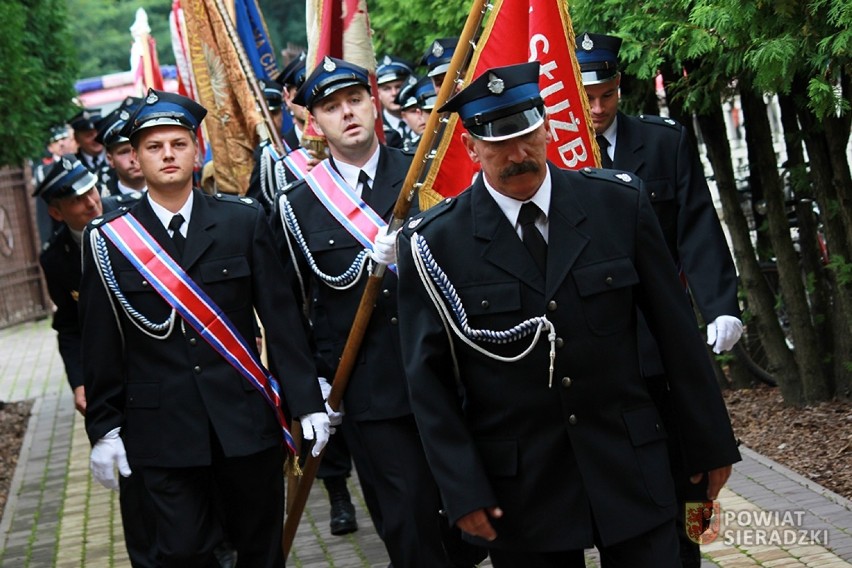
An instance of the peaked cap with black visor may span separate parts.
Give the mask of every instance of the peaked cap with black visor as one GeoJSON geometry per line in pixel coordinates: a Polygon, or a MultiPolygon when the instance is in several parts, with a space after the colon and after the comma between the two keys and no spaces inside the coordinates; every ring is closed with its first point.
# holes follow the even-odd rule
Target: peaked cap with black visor
{"type": "Polygon", "coordinates": [[[544,106],[539,87],[539,61],[488,69],[464,89],[445,103],[438,112],[458,112],[464,126],[473,137],[486,141],[496,142],[524,135],[538,128],[545,121],[544,106]]]}

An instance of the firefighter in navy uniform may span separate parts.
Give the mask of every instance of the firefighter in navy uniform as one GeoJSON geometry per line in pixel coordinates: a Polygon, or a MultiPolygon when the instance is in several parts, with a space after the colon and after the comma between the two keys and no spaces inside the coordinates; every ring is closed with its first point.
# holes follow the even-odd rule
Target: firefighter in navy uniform
{"type": "Polygon", "coordinates": [[[97,482],[114,489],[117,469],[121,476],[140,476],[154,501],[157,557],[160,567],[207,567],[215,564],[214,548],[222,541],[222,528],[235,549],[240,563],[255,567],[279,568],[284,565],[281,543],[284,508],[284,460],[283,427],[290,415],[301,422],[306,439],[317,439],[313,449],[318,454],[328,439],[329,423],[298,307],[275,251],[265,214],[253,199],[224,195],[205,195],[191,184],[197,145],[195,133],[207,111],[181,95],[152,90],[121,131],[131,142],[147,182],[146,196],[129,212],[121,210],[90,222],[84,237],[84,264],[80,296],[80,312],[84,337],[82,359],[87,400],[86,428],[93,447],[89,464],[97,482]],[[206,294],[224,325],[204,327],[204,336],[198,330],[207,319],[197,301],[167,298],[175,284],[155,289],[109,235],[130,228],[134,222],[151,236],[143,248],[159,260],[158,282],[167,271],[171,283],[180,280],[206,294]],[[242,367],[238,361],[258,361],[258,352],[253,338],[256,311],[268,337],[266,353],[272,370],[279,372],[280,407],[271,393],[274,387],[261,367],[242,367]],[[257,390],[255,382],[270,385],[265,395],[257,390]]]}
{"type": "Polygon", "coordinates": [[[99,109],[83,108],[69,120],[78,148],[76,155],[79,160],[88,170],[96,175],[102,196],[110,195],[106,187],[109,180],[114,176],[107,161],[105,147],[97,141],[98,127],[102,117],[99,109]]]}
{"type": "MultiPolygon", "coordinates": [[[[47,204],[49,215],[61,225],[43,249],[39,259],[51,299],[56,307],[52,326],[57,332],[58,345],[77,410],[85,416],[86,410],[86,398],[80,357],[83,339],[78,313],[78,305],[81,275],[82,253],[81,246],[83,231],[87,223],[107,211],[132,206],[135,200],[127,196],[101,198],[96,186],[97,179],[71,154],[66,154],[46,169],[44,178],[34,193],[47,204]]],[[[129,559],[134,568],[155,568],[153,514],[141,480],[137,477],[122,479],[120,494],[121,517],[129,559]]]]}
{"type": "MultiPolygon", "coordinates": [[[[707,342],[716,354],[730,350],[743,333],[738,300],[736,270],[705,180],[703,166],[693,150],[687,130],[674,119],[650,115],[630,116],[618,111],[620,77],[618,55],[622,40],[616,37],[590,33],[578,34],[576,50],[584,86],[590,102],[591,116],[605,166],[636,173],[642,179],[663,232],[666,247],[685,278],[692,299],[707,324],[707,342]]],[[[675,409],[669,399],[669,382],[652,336],[644,325],[640,336],[642,372],[655,394],[665,421],[672,424],[675,409]]],[[[682,450],[677,431],[670,427],[670,448],[674,475],[680,503],[680,515],[684,514],[685,502],[705,500],[703,484],[692,484],[682,466],[682,450]]],[[[678,530],[685,568],[697,568],[701,561],[699,548],[682,527],[678,530]]]]}
{"type": "MultiPolygon", "coordinates": [[[[376,503],[367,503],[394,568],[472,566],[485,555],[461,542],[440,516],[441,502],[426,461],[410,407],[400,355],[396,301],[396,275],[387,271],[343,399],[343,430],[363,485],[366,479],[376,495],[376,503]]],[[[326,57],[314,70],[297,93],[296,102],[308,108],[320,132],[326,137],[330,153],[329,166],[339,175],[338,190],[365,202],[381,219],[389,219],[412,158],[401,151],[379,143],[375,130],[375,109],[367,70],[342,60],[326,57]]],[[[368,254],[364,246],[337,220],[310,188],[305,180],[295,184],[279,198],[279,212],[294,214],[285,221],[277,214],[273,224],[279,235],[283,257],[291,260],[291,269],[298,270],[307,286],[305,296],[315,298],[314,329],[328,376],[333,376],[360,302],[366,280],[364,269],[368,254]],[[300,232],[304,239],[291,236],[300,232]]],[[[384,264],[392,264],[394,235],[378,235],[371,258],[384,264]]]]}
{"type": "Polygon", "coordinates": [[[390,147],[401,148],[411,139],[412,133],[402,118],[397,96],[406,81],[413,74],[413,64],[401,58],[386,55],[380,59],[376,69],[376,80],[378,88],[378,98],[382,108],[382,123],[385,139],[385,144],[390,147]]]}
{"type": "Polygon", "coordinates": [[[98,122],[98,132],[95,140],[105,147],[107,162],[113,173],[112,177],[106,182],[106,188],[108,195],[116,197],[127,196],[132,201],[138,200],[146,187],[145,178],[133,154],[129,140],[120,133],[126,121],[143,99],[136,97],[127,97],[119,106],[98,122]]]}
{"type": "Polygon", "coordinates": [[[665,367],[672,372],[672,395],[678,403],[679,427],[688,435],[686,460],[690,474],[709,475],[708,498],[715,498],[739,457],[727,413],[695,322],[650,205],[634,174],[590,168],[580,171],[559,170],[545,159],[551,135],[539,89],[539,62],[489,69],[438,110],[458,112],[467,131],[461,137],[471,159],[482,166],[482,174],[459,196],[444,201],[404,225],[398,245],[401,344],[414,414],[449,517],[472,541],[488,547],[494,568],[584,567],[583,549],[596,545],[604,567],[673,568],[680,565],[675,527],[676,502],[667,453],[666,432],[639,368],[635,310],[641,306],[661,347],[665,367]]]}

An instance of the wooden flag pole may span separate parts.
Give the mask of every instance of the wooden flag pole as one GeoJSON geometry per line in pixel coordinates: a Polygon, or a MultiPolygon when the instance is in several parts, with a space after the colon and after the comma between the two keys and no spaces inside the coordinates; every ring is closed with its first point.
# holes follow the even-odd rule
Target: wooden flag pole
{"type": "MultiPolygon", "coordinates": [[[[334,377],[328,403],[332,409],[338,410],[364,337],[382,282],[386,266],[378,264],[369,276],[334,377]]],[[[407,216],[424,167],[429,160],[434,136],[440,119],[437,110],[450,96],[456,84],[455,80],[445,80],[438,94],[434,110],[430,114],[423,137],[420,142],[395,205],[389,230],[395,230],[401,227],[407,216]]],[[[310,455],[302,469],[303,475],[285,523],[282,545],[286,559],[289,553],[323,453],[316,457],[310,455]]],[[[474,0],[463,30],[447,71],[447,77],[457,77],[475,48],[473,40],[490,6],[489,0],[474,0]]]]}

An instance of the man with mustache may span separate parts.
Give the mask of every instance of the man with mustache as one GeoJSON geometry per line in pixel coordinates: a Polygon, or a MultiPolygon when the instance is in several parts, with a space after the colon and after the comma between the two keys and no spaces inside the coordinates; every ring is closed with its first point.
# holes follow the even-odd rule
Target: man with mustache
{"type": "Polygon", "coordinates": [[[583,568],[583,550],[597,545],[604,568],[674,568],[680,565],[675,527],[676,500],[668,462],[665,428],[639,368],[636,310],[641,307],[659,344],[678,410],[677,425],[684,434],[684,457],[688,473],[709,477],[706,498],[715,499],[739,456],[727,413],[692,313],[641,182],[631,174],[604,169],[560,170],[545,159],[551,133],[539,87],[539,62],[489,69],[438,110],[458,112],[467,131],[461,137],[471,159],[481,165],[482,173],[462,195],[444,201],[405,224],[399,240],[399,294],[401,343],[413,410],[449,518],[471,542],[488,547],[495,568],[583,568]]]}
{"type": "MultiPolygon", "coordinates": [[[[304,283],[304,297],[314,299],[313,321],[321,376],[333,377],[364,290],[368,252],[373,261],[393,266],[395,234],[386,235],[383,227],[369,247],[355,236],[350,221],[389,220],[412,157],[379,143],[375,128],[377,115],[367,70],[340,59],[326,57],[305,80],[294,101],[308,108],[320,133],[326,137],[330,158],[314,166],[307,178],[286,190],[278,200],[280,214],[273,220],[280,235],[282,255],[304,283]],[[338,218],[328,199],[368,213],[338,218]]],[[[438,513],[442,507],[437,488],[429,470],[411,410],[400,354],[395,274],[387,270],[343,399],[343,431],[360,477],[375,494],[375,503],[368,502],[377,531],[382,538],[394,568],[435,568],[473,565],[484,556],[458,540],[438,513]],[[449,555],[444,548],[453,547],[449,555]]]]}

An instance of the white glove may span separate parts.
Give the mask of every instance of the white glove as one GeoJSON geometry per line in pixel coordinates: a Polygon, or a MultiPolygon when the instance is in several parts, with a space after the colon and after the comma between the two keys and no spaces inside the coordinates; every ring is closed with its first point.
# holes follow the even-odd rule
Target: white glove
{"type": "Polygon", "coordinates": [[[388,233],[380,233],[376,235],[373,249],[370,255],[374,262],[385,265],[390,265],[395,264],[397,259],[396,248],[396,239],[399,228],[388,233]]]}
{"type": "Polygon", "coordinates": [[[299,419],[302,426],[303,435],[306,440],[312,440],[316,438],[315,444],[312,449],[312,456],[317,457],[328,442],[330,435],[330,425],[328,415],[324,412],[317,412],[300,417],[299,419]]]}
{"type": "Polygon", "coordinates": [[[733,316],[725,315],[720,315],[712,322],[707,325],[707,344],[713,346],[713,352],[719,354],[730,350],[740,338],[743,332],[743,325],[740,319],[733,316]]]}
{"type": "Polygon", "coordinates": [[[90,456],[90,469],[95,480],[105,487],[117,491],[119,490],[119,483],[115,471],[116,466],[123,477],[128,477],[132,474],[127,459],[124,445],[120,435],[120,428],[118,427],[110,431],[97,442],[92,449],[90,456]]]}
{"type": "MultiPolygon", "coordinates": [[[[326,412],[329,418],[330,426],[338,426],[342,423],[344,414],[342,403],[339,411],[334,411],[327,402],[332,387],[328,380],[324,377],[318,377],[319,384],[325,404],[326,412]]],[[[331,428],[331,434],[335,434],[335,429],[331,428]]]]}

